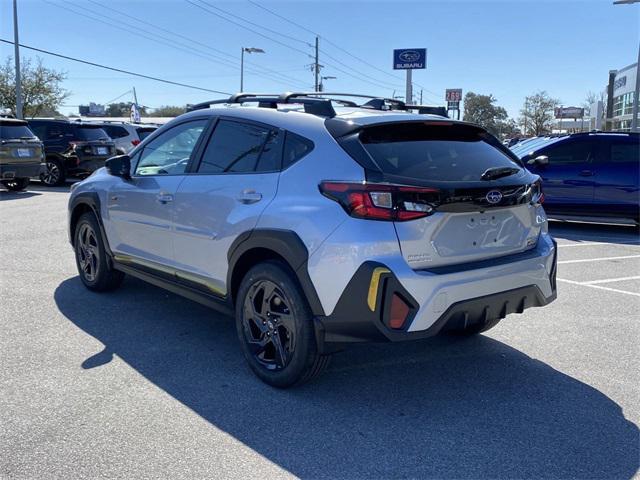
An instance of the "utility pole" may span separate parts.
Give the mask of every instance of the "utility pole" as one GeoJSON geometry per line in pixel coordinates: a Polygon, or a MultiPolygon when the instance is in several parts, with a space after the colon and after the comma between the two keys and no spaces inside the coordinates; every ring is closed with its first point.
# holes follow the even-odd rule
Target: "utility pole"
{"type": "Polygon", "coordinates": [[[406,83],[405,102],[408,106],[409,105],[413,104],[412,79],[412,69],[408,68],[410,69],[406,69],[406,83]]]}
{"type": "Polygon", "coordinates": [[[20,62],[19,43],[18,23],[17,6],[17,0],[13,0],[13,9],[14,31],[14,44],[15,66],[16,96],[16,111],[15,113],[17,118],[22,119],[23,117],[22,89],[21,80],[20,62]]]}
{"type": "Polygon", "coordinates": [[[315,87],[314,86],[314,91],[317,92],[319,91],[319,75],[320,71],[319,62],[319,38],[320,37],[316,36],[315,41],[315,54],[314,73],[315,79],[314,83],[315,87]]]}
{"type": "Polygon", "coordinates": [[[423,89],[421,89],[420,92],[420,105],[423,105],[423,89]]]}
{"type": "Polygon", "coordinates": [[[250,54],[253,53],[265,53],[264,49],[252,47],[241,47],[241,57],[240,88],[240,92],[244,91],[243,87],[244,83],[243,81],[244,73],[244,54],[245,52],[250,54]]]}
{"type": "Polygon", "coordinates": [[[136,91],[135,87],[133,87],[132,91],[133,89],[134,102],[136,106],[136,109],[138,104],[138,103],[136,91]]]}

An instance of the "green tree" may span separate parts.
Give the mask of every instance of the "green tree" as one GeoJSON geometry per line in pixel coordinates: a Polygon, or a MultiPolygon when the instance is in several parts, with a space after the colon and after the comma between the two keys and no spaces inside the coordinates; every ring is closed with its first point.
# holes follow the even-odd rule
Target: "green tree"
{"type": "MultiPolygon", "coordinates": [[[[28,58],[24,58],[21,63],[21,75],[23,110],[24,118],[31,118],[41,115],[49,115],[57,113],[60,106],[70,93],[61,86],[66,77],[66,73],[45,67],[39,57],[35,62],[28,58]]],[[[15,70],[12,57],[7,57],[0,67],[0,106],[16,111],[16,91],[15,70]]]]}
{"type": "Polygon", "coordinates": [[[490,94],[488,95],[477,94],[473,92],[468,92],[464,98],[464,109],[463,120],[478,124],[497,136],[500,134],[501,126],[504,126],[508,116],[506,110],[502,107],[496,105],[497,99],[490,94]]]}
{"type": "Polygon", "coordinates": [[[153,110],[152,112],[148,113],[149,116],[158,117],[175,117],[185,113],[186,110],[185,107],[164,105],[153,110]]]}
{"type": "MultiPolygon", "coordinates": [[[[131,106],[134,102],[120,102],[109,104],[105,110],[105,115],[109,117],[129,117],[131,112],[131,106]]],[[[139,106],[140,116],[147,116],[146,108],[147,107],[139,106]]]]}
{"type": "Polygon", "coordinates": [[[527,96],[521,113],[520,123],[523,127],[525,135],[532,135],[536,136],[551,133],[554,119],[554,110],[560,103],[558,99],[554,99],[545,91],[540,91],[532,95],[527,96]]]}

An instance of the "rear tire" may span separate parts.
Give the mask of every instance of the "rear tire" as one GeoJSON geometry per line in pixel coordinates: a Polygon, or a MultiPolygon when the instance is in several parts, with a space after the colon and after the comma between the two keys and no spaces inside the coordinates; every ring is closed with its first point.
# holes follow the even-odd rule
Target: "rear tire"
{"type": "Polygon", "coordinates": [[[66,171],[63,162],[55,158],[47,158],[46,161],[44,171],[40,175],[41,182],[47,186],[59,186],[65,183],[66,179],[66,171]]]}
{"type": "Polygon", "coordinates": [[[12,191],[22,191],[28,186],[29,182],[29,178],[15,178],[17,179],[5,180],[2,182],[7,190],[12,191]]]}
{"type": "Polygon", "coordinates": [[[322,373],[329,363],[330,356],[320,354],[317,347],[314,326],[314,318],[303,293],[293,272],[281,262],[270,261],[256,265],[245,276],[240,285],[236,300],[236,328],[244,356],[253,372],[265,383],[278,388],[285,388],[310,381],[322,373]]]}
{"type": "Polygon", "coordinates": [[[124,273],[115,270],[108,259],[98,222],[94,214],[88,212],[81,215],[77,223],[74,234],[74,243],[76,262],[80,278],[85,286],[91,290],[100,292],[113,290],[120,286],[124,278],[124,273]]]}

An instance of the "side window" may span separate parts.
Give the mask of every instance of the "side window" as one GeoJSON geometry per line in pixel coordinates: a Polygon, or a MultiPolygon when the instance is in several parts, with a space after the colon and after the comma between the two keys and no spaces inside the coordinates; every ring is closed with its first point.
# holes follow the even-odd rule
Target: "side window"
{"type": "MultiPolygon", "coordinates": [[[[207,146],[198,169],[198,173],[216,173],[231,172],[238,173],[255,171],[258,160],[265,144],[269,138],[272,130],[261,126],[225,120],[221,120],[217,125],[207,146]]],[[[272,154],[270,149],[268,154],[272,154]]]]}
{"type": "Polygon", "coordinates": [[[193,151],[208,121],[203,119],[187,122],[173,127],[157,137],[144,148],[135,170],[135,175],[174,175],[184,173],[191,157],[193,151]]]}
{"type": "Polygon", "coordinates": [[[610,146],[610,161],[614,163],[630,163],[634,162],[636,163],[640,161],[640,142],[635,142],[632,140],[627,141],[611,140],[609,144],[610,146]]]}
{"type": "Polygon", "coordinates": [[[61,138],[64,134],[65,133],[61,125],[55,124],[50,124],[46,129],[47,134],[46,135],[46,139],[52,140],[61,138]]]}
{"type": "Polygon", "coordinates": [[[299,160],[311,151],[314,146],[312,142],[298,135],[288,132],[287,131],[283,155],[283,161],[282,170],[284,170],[299,160]]]}
{"type": "Polygon", "coordinates": [[[29,127],[40,140],[43,141],[48,138],[47,137],[47,133],[46,131],[47,129],[45,125],[37,124],[30,124],[29,127]]]}
{"type": "Polygon", "coordinates": [[[280,170],[282,155],[282,147],[284,132],[277,130],[271,130],[268,135],[268,137],[256,166],[256,172],[272,172],[280,170]]]}
{"type": "Polygon", "coordinates": [[[592,141],[571,141],[569,142],[563,142],[560,144],[552,146],[545,150],[543,154],[549,156],[549,165],[567,165],[589,163],[592,161],[592,141]]]}
{"type": "Polygon", "coordinates": [[[101,128],[106,131],[110,138],[114,139],[121,138],[128,136],[128,133],[126,129],[118,126],[105,125],[101,128]]]}

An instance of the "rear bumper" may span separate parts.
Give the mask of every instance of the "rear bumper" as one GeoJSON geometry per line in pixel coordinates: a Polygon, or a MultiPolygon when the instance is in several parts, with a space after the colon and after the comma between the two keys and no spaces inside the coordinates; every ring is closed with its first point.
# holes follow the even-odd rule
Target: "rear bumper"
{"type": "Polygon", "coordinates": [[[6,163],[0,164],[0,179],[6,180],[16,178],[27,178],[36,177],[40,175],[42,167],[42,163],[38,162],[36,163],[6,163]]]}
{"type": "Polygon", "coordinates": [[[402,341],[430,337],[450,328],[503,318],[512,313],[521,313],[527,308],[544,306],[556,299],[557,250],[555,242],[546,233],[540,237],[537,248],[512,260],[505,259],[468,265],[465,269],[461,268],[431,272],[406,271],[376,262],[366,262],[362,264],[347,286],[331,315],[317,318],[317,334],[325,343],[402,341]],[[390,329],[389,324],[391,298],[394,293],[403,298],[410,307],[410,312],[402,329],[390,329]],[[380,272],[375,303],[375,308],[371,308],[371,288],[375,270],[380,272]]]}

